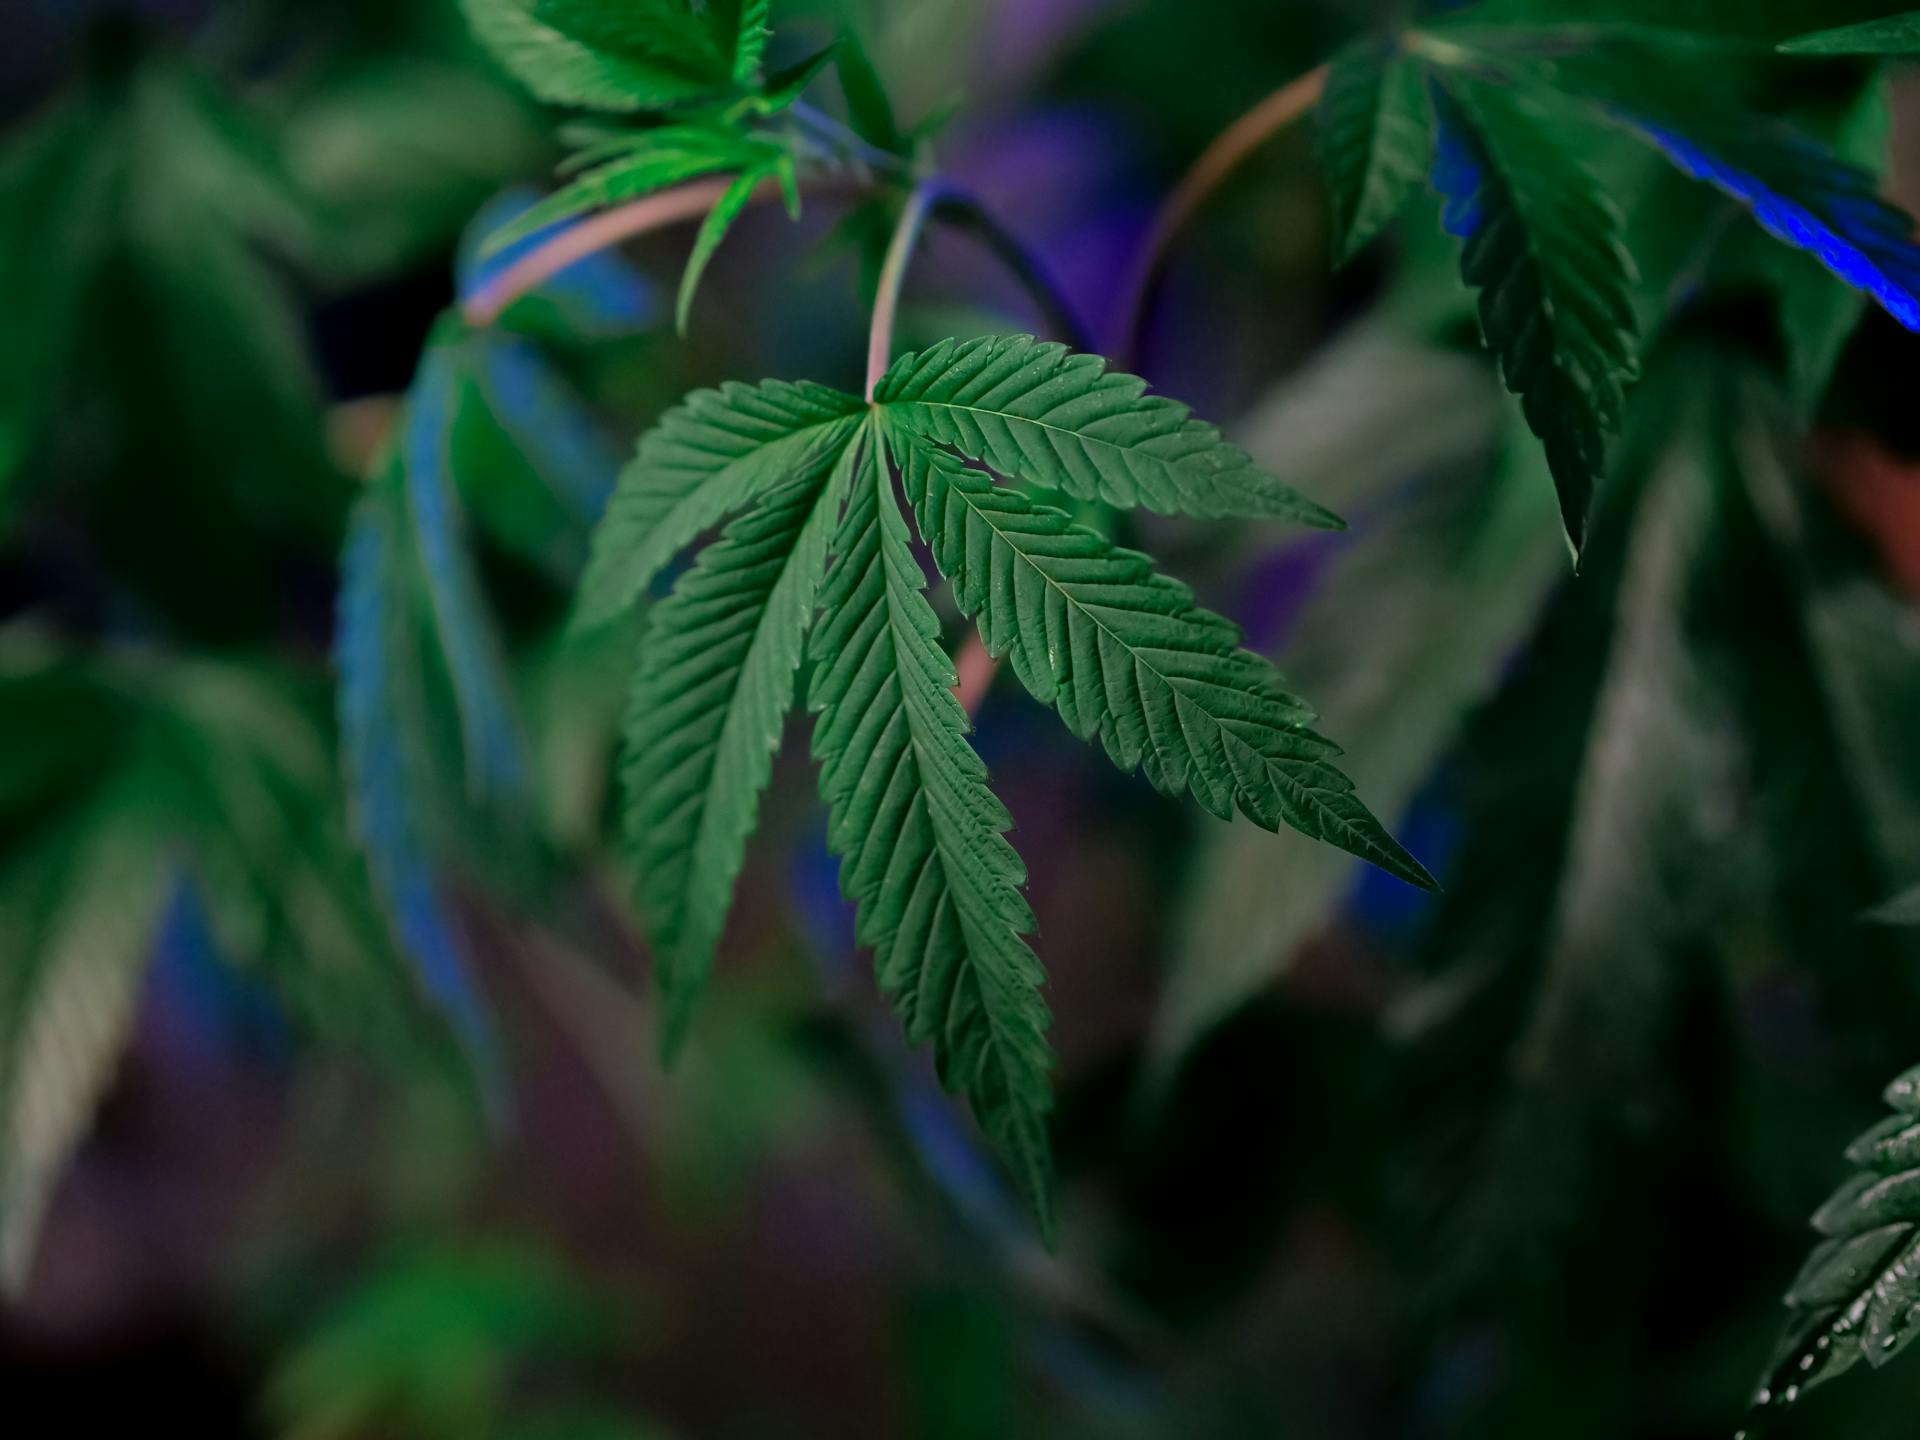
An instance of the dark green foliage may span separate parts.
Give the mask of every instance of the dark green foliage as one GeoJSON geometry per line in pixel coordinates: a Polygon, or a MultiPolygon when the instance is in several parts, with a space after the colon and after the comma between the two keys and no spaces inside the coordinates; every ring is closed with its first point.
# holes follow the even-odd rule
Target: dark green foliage
{"type": "Polygon", "coordinates": [[[1889,1085],[1884,1099],[1897,1113],[1861,1136],[1848,1148],[1845,1158],[1863,1170],[1844,1183],[1815,1214],[1812,1224],[1822,1237],[1784,1297],[1796,1316],[1754,1399],[1750,1424],[1768,1420],[1797,1404],[1806,1393],[1853,1368],[1862,1358],[1877,1369],[1895,1359],[1915,1336],[1914,1321],[1920,1317],[1920,1245],[1915,1228],[1920,1219],[1920,1072],[1909,1072],[1889,1085]]]}
{"type": "Polygon", "coordinates": [[[985,769],[965,738],[969,724],[951,690],[956,682],[891,480],[893,438],[884,427],[862,442],[822,604],[826,615],[814,635],[815,667],[808,707],[818,713],[813,746],[830,815],[829,843],[843,855],[843,888],[859,907],[857,939],[875,952],[877,974],[912,1044],[935,1044],[943,1083],[969,1098],[995,1146],[1010,1164],[1047,1237],[1052,1233],[1051,1162],[1046,1126],[1051,1100],[1042,969],[1021,937],[1034,924],[1021,892],[1025,870],[1004,837],[1011,820],[987,786],[985,769]]]}
{"type": "Polygon", "coordinates": [[[641,874],[641,900],[650,925],[666,1007],[663,1048],[671,1055],[680,1045],[709,971],[794,689],[845,484],[828,476],[844,466],[842,454],[824,452],[758,498],[677,584],[671,597],[654,610],[639,655],[625,730],[626,832],[641,874]]]}
{"type": "Polygon", "coordinates": [[[1814,55],[1902,55],[1920,53],[1920,11],[1804,35],[1782,44],[1781,49],[1791,53],[1814,55]]]}
{"type": "Polygon", "coordinates": [[[1577,554],[1584,544],[1595,488],[1605,471],[1609,438],[1619,425],[1627,386],[1637,375],[1637,324],[1629,298],[1636,272],[1621,240],[1622,219],[1589,170],[1557,140],[1549,111],[1520,94],[1497,87],[1448,80],[1441,109],[1443,129],[1434,182],[1448,200],[1445,224],[1462,242],[1462,275],[1481,292],[1479,315],[1487,344],[1499,358],[1504,382],[1522,401],[1528,423],[1545,446],[1569,538],[1577,554]]]}
{"type": "Polygon", "coordinates": [[[1397,46],[1373,40],[1342,51],[1331,64],[1325,95],[1317,112],[1320,162],[1327,181],[1333,215],[1335,264],[1349,262],[1403,207],[1425,179],[1433,143],[1432,124],[1425,79],[1418,65],[1397,46]]]}

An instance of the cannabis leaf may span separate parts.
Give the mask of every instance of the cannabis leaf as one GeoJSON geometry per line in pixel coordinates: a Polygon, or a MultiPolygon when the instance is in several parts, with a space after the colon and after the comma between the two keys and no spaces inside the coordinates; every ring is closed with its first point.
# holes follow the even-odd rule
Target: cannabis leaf
{"type": "Polygon", "coordinates": [[[655,612],[641,645],[625,732],[626,835],[640,870],[641,902],[649,919],[665,1006],[662,1047],[670,1057],[680,1045],[708,975],[787,712],[847,479],[844,473],[850,450],[815,453],[808,466],[761,497],[699,559],[655,612]]]}
{"type": "Polygon", "coordinates": [[[1804,35],[1783,43],[1779,47],[1783,52],[1810,55],[1907,55],[1920,53],[1920,11],[1804,35]]]}
{"type": "Polygon", "coordinates": [[[856,31],[849,28],[841,32],[835,44],[833,59],[846,102],[850,124],[860,138],[884,151],[905,155],[910,147],[908,137],[901,131],[893,106],[882,81],[856,31]]]}
{"type": "Polygon", "coordinates": [[[1271,831],[1284,823],[1349,850],[1418,885],[1433,882],[1359,802],[1307,710],[1239,640],[1238,631],[1149,564],[968,465],[944,445],[1006,462],[1020,477],[1092,498],[1213,514],[1252,511],[1326,522],[1332,517],[1265,476],[1212,429],[1094,358],[1017,336],[942,345],[904,357],[877,382],[872,404],[821,387],[776,382],[695,393],[645,437],[597,532],[575,624],[599,624],[630,608],[673,554],[727,515],[737,515],[651,614],[630,696],[623,770],[626,826],[666,996],[665,1048],[677,1048],[711,967],[817,603],[824,614],[811,646],[823,791],[860,931],[910,1039],[933,1042],[943,1084],[963,1095],[1018,1176],[1043,1227],[1050,1228],[1046,1018],[1018,862],[1002,835],[1008,823],[973,752],[891,478],[896,471],[923,538],[989,647],[1083,739],[1100,738],[1116,763],[1227,818],[1237,809],[1271,831]]]}
{"type": "Polygon", "coordinates": [[[344,765],[354,824],[401,948],[417,966],[424,989],[450,1018],[476,1057],[492,1053],[491,1023],[465,957],[463,942],[433,872],[418,806],[429,761],[421,754],[423,702],[410,687],[422,673],[419,628],[411,601],[410,572],[405,559],[405,522],[397,475],[358,503],[343,550],[335,658],[339,679],[339,719],[344,765]]]}
{"type": "Polygon", "coordinates": [[[1615,115],[1661,150],[1684,173],[1708,183],[1748,208],[1761,228],[1787,244],[1809,252],[1839,279],[1870,296],[1907,329],[1920,331],[1920,248],[1913,243],[1913,219],[1879,197],[1875,177],[1787,125],[1764,117],[1728,114],[1652,115],[1617,106],[1615,115]]]}
{"type": "Polygon", "coordinates": [[[697,234],[685,268],[676,303],[676,326],[685,335],[692,303],[704,271],[737,217],[745,210],[759,186],[771,180],[779,185],[785,198],[790,219],[800,218],[800,198],[793,156],[784,150],[773,150],[735,177],[705,218],[697,234]]]}
{"type": "Polygon", "coordinates": [[[901,428],[1014,478],[1084,500],[1206,517],[1237,515],[1279,518],[1323,528],[1343,528],[1340,519],[1267,474],[1180,403],[1147,394],[1144,380],[1106,369],[1105,360],[1024,336],[991,336],[964,342],[950,340],[896,362],[881,381],[873,398],[901,428]]]}
{"type": "Polygon", "coordinates": [[[264,976],[299,1026],[416,1078],[449,1058],[444,1033],[426,1025],[410,979],[387,947],[336,802],[340,790],[317,707],[303,703],[302,686],[257,661],[244,665],[131,650],[76,651],[18,625],[0,637],[0,706],[8,764],[0,772],[9,821],[0,855],[0,926],[9,956],[0,969],[0,1250],[12,1279],[21,1279],[44,1200],[80,1139],[120,1057],[162,912],[170,907],[204,913],[219,955],[264,976]]]}
{"type": "Polygon", "coordinates": [[[1046,1236],[1052,1229],[1046,1118],[1051,1105],[1042,969],[1021,937],[1034,923],[1020,892],[1025,870],[1003,836],[1011,821],[986,784],[985,769],[966,740],[967,720],[951,689],[956,682],[881,449],[899,444],[884,424],[865,441],[851,499],[834,540],[834,562],[821,600],[826,616],[815,633],[809,707],[819,715],[812,744],[831,817],[828,842],[843,856],[842,888],[858,905],[858,940],[875,951],[877,974],[912,1043],[935,1045],[942,1083],[968,1097],[983,1129],[1013,1167],[1046,1236]]]}
{"type": "Polygon", "coordinates": [[[149,801],[130,774],[123,791],[108,791],[52,845],[12,864],[0,882],[0,925],[10,956],[0,971],[0,1279],[11,1289],[24,1283],[40,1221],[56,1185],[118,1066],[143,984],[146,960],[169,878],[158,857],[149,801]]]}
{"type": "Polygon", "coordinates": [[[622,475],[595,537],[576,603],[576,624],[583,627],[606,623],[633,607],[662,568],[679,552],[721,519],[743,508],[794,475],[811,469],[817,456],[838,454],[853,433],[863,406],[859,399],[817,384],[770,381],[757,387],[736,382],[690,395],[642,438],[635,460],[622,475]]]}
{"type": "Polygon", "coordinates": [[[1796,1405],[1810,1390],[1845,1373],[1864,1358],[1875,1369],[1890,1363],[1920,1331],[1920,1182],[1920,1068],[1905,1073],[1889,1085],[1883,1098],[1897,1113],[1856,1139],[1845,1158],[1864,1169],[1840,1187],[1815,1214],[1812,1225],[1824,1238],[1808,1258],[1785,1296],[1795,1317],[1751,1404],[1750,1424],[1770,1420],[1796,1405]]]}
{"type": "Polygon", "coordinates": [[[619,1343],[621,1317],[617,1308],[537,1248],[498,1243],[408,1246],[382,1255],[302,1321],[266,1386],[265,1405],[288,1440],[347,1440],[372,1428],[401,1440],[457,1435],[495,1440],[649,1440],[657,1434],[648,1425],[610,1420],[574,1396],[582,1380],[619,1343]]]}
{"type": "MultiPolygon", "coordinates": [[[[963,612],[974,618],[990,654],[1009,657],[1018,678],[1035,698],[1054,707],[1078,738],[1099,739],[1117,767],[1141,771],[1164,794],[1190,793],[1208,811],[1225,820],[1237,810],[1268,831],[1284,824],[1348,850],[1412,884],[1432,888],[1431,876],[1382,829],[1331,762],[1339,748],[1308,728],[1313,712],[1283,689],[1269,664],[1239,646],[1239,632],[1228,620],[1196,606],[1187,588],[1155,572],[1146,556],[1119,548],[1050,507],[1040,506],[901,426],[905,493],[963,612]]],[[[912,375],[920,357],[905,357],[894,374],[912,375]]]]}
{"type": "MultiPolygon", "coordinates": [[[[554,104],[620,112],[663,108],[728,90],[734,82],[736,56],[743,53],[739,5],[710,6],[698,16],[683,0],[625,0],[615,7],[593,0],[461,0],[474,34],[499,62],[537,97],[554,104]]],[[[752,6],[764,22],[764,6],[752,6]]]]}
{"type": "Polygon", "coordinates": [[[1630,296],[1636,272],[1621,240],[1621,215],[1583,164],[1558,141],[1550,118],[1534,100],[1508,88],[1447,77],[1436,95],[1441,121],[1432,182],[1446,199],[1445,227],[1462,241],[1462,274],[1480,293],[1480,319],[1487,343],[1499,357],[1503,380],[1521,399],[1528,424],[1545,445],[1569,538],[1577,554],[1584,546],[1595,487],[1605,472],[1609,437],[1618,427],[1628,383],[1637,376],[1636,323],[1630,296]]]}
{"type": "Polygon", "coordinates": [[[1343,50],[1331,63],[1324,97],[1317,111],[1320,160],[1332,202],[1336,265],[1348,262],[1399,212],[1426,174],[1433,143],[1432,122],[1423,72],[1396,43],[1369,40],[1343,50]]]}
{"type": "Polygon", "coordinates": [[[780,141],[714,121],[691,118],[639,131],[620,131],[594,141],[572,159],[574,178],[491,236],[485,248],[490,252],[521,242],[542,230],[598,208],[632,200],[687,181],[724,173],[778,174],[794,162],[790,149],[780,141]]]}
{"type": "Polygon", "coordinates": [[[461,726],[470,786],[475,796],[524,803],[527,781],[522,739],[514,711],[501,643],[495,632],[466,538],[464,522],[448,459],[456,396],[456,371],[444,347],[429,346],[409,396],[402,451],[403,483],[435,629],[452,678],[461,726]]]}

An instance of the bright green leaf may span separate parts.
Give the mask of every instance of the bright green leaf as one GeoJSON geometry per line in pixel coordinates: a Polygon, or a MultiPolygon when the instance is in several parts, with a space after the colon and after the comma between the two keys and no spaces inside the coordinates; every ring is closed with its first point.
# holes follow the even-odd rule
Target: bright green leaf
{"type": "Polygon", "coordinates": [[[1228,620],[1198,607],[1185,587],[1157,573],[1147,557],[1119,548],[1050,507],[1040,506],[915,436],[901,455],[907,497],[963,612],[974,618],[990,654],[1009,657],[1017,677],[1036,698],[1055,707],[1076,737],[1100,740],[1117,767],[1141,771],[1165,794],[1186,792],[1223,820],[1238,811],[1266,830],[1285,825],[1348,850],[1414,885],[1432,887],[1431,876],[1379,825],[1332,762],[1339,748],[1308,728],[1313,713],[1283,689],[1271,665],[1239,646],[1239,632],[1228,620]]]}
{"type": "Polygon", "coordinates": [[[1011,477],[1088,501],[1206,517],[1249,516],[1278,518],[1323,528],[1342,528],[1339,519],[1265,472],[1177,401],[1147,394],[1144,380],[1107,369],[1103,359],[1023,336],[991,336],[964,342],[950,340],[897,361],[875,389],[875,400],[898,425],[935,444],[948,446],[1011,477]]]}
{"type": "Polygon", "coordinates": [[[664,1000],[663,1050],[676,1054],[709,974],[792,696],[845,486],[849,451],[844,440],[839,450],[818,449],[801,471],[765,494],[712,544],[654,612],[640,648],[626,724],[622,777],[627,841],[639,869],[640,893],[664,1000]]]}
{"type": "Polygon", "coordinates": [[[836,455],[852,435],[864,406],[860,399],[816,384],[770,381],[756,387],[737,382],[691,395],[642,438],[636,458],[626,469],[596,533],[577,599],[575,624],[584,628],[604,624],[633,607],[666,563],[713,525],[798,475],[812,472],[820,455],[836,455]]]}

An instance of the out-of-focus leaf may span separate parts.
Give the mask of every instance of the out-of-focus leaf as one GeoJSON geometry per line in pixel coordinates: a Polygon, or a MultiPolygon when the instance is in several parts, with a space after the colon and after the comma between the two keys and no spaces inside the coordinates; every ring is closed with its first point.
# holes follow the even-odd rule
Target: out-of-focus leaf
{"type": "Polygon", "coordinates": [[[620,112],[659,108],[710,95],[732,83],[732,56],[717,49],[710,33],[679,0],[636,0],[638,10],[580,0],[461,0],[476,37],[510,73],[539,98],[554,104],[620,112]]]}
{"type": "Polygon", "coordinates": [[[1336,263],[1345,264],[1396,215],[1426,175],[1434,134],[1424,78],[1419,67],[1396,46],[1379,41],[1363,43],[1340,53],[1332,64],[1324,97],[1317,111],[1320,159],[1332,202],[1336,263]]]}
{"type": "Polygon", "coordinates": [[[1799,36],[1781,44],[1780,49],[1790,53],[1813,55],[1904,55],[1920,53],[1920,12],[1914,12],[1799,36]]]}
{"type": "Polygon", "coordinates": [[[261,250],[305,254],[311,234],[307,213],[259,123],[228,101],[204,75],[171,56],[120,47],[99,55],[85,81],[22,132],[0,165],[0,306],[12,319],[0,377],[0,425],[16,458],[16,486],[58,475],[119,575],[194,627],[241,639],[268,621],[274,543],[318,544],[337,519],[345,494],[326,457],[302,322],[261,250]],[[216,595],[190,553],[203,545],[227,557],[226,583],[216,595]]]}
{"type": "Polygon", "coordinates": [[[299,1335],[269,1382],[266,1404],[282,1440],[350,1440],[374,1432],[415,1440],[454,1436],[491,1437],[529,1433],[513,1426],[535,1424],[518,1392],[526,1377],[580,1367],[602,1355],[617,1335],[608,1308],[551,1260],[535,1252],[504,1246],[462,1249],[448,1246],[393,1254],[344,1294],[306,1333],[299,1335]]]}
{"type": "Polygon", "coordinates": [[[9,956],[0,970],[0,1280],[15,1288],[24,1283],[41,1219],[71,1155],[90,1126],[95,1108],[116,1072],[134,1017],[157,917],[167,888],[167,862],[147,810],[148,799],[129,782],[125,790],[107,786],[91,808],[70,821],[66,833],[11,864],[0,878],[0,926],[9,956]]]}
{"type": "Polygon", "coordinates": [[[1485,0],[1470,12],[1474,22],[1503,23],[1626,22],[1652,27],[1730,35],[1773,43],[1825,24],[1885,14],[1886,0],[1746,0],[1730,4],[1725,0],[1485,0]]]}
{"type": "Polygon", "coordinates": [[[412,691],[422,666],[420,637],[405,560],[404,512],[396,481],[365,496],[354,513],[343,558],[335,659],[340,679],[340,728],[354,822],[402,949],[419,968],[423,987],[446,1012],[477,1056],[492,1053],[491,1027],[464,955],[462,942],[434,874],[417,810],[426,787],[422,704],[412,691]]]}
{"type": "Polygon", "coordinates": [[[866,142],[891,153],[905,154],[908,143],[898,124],[892,103],[857,31],[847,29],[842,31],[835,48],[833,58],[846,101],[849,122],[856,133],[866,142]]]}
{"type": "Polygon", "coordinates": [[[1896,896],[1871,912],[1869,918],[1879,923],[1894,925],[1920,925],[1920,886],[1896,896]]]}
{"type": "Polygon", "coordinates": [[[449,349],[437,345],[428,351],[410,392],[400,451],[408,511],[440,647],[450,671],[458,704],[469,787],[477,800],[515,807],[525,804],[527,780],[523,745],[500,640],[475,567],[450,464],[449,450],[457,397],[457,373],[449,349]]]}
{"type": "Polygon", "coordinates": [[[706,268],[733,224],[750,203],[759,185],[777,179],[787,197],[790,216],[798,219],[799,197],[791,154],[779,152],[762,168],[748,169],[733,179],[705,218],[696,235],[683,275],[676,302],[676,329],[685,335],[693,300],[706,268]]]}
{"type": "Polygon", "coordinates": [[[315,266],[328,280],[351,281],[384,276],[441,252],[506,178],[526,171],[541,160],[542,141],[527,112],[504,88],[443,62],[383,55],[329,73],[298,92],[286,108],[280,126],[288,166],[314,204],[318,239],[314,247],[315,266]]]}

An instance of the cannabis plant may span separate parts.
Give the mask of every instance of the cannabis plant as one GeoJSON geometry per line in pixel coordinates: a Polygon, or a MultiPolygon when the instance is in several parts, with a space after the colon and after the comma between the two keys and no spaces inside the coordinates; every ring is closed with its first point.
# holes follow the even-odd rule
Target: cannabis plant
{"type": "MultiPolygon", "coordinates": [[[[220,949],[259,959],[321,1030],[437,1081],[498,1118],[510,1106],[512,1048],[503,1044],[478,938],[517,927],[588,950],[619,932],[629,897],[603,890],[602,782],[614,782],[627,887],[658,989],[659,1048],[673,1062],[699,1025],[778,754],[794,711],[808,718],[827,842],[880,994],[971,1112],[1049,1246],[1056,1222],[1044,929],[971,725],[999,669],[1117,767],[1221,823],[1210,830],[1182,913],[1139,1111],[1167,1103],[1188,1059],[1327,927],[1348,888],[1349,859],[1432,892],[1441,887],[1375,814],[1417,817],[1438,786],[1457,787],[1458,831],[1428,858],[1448,892],[1425,903],[1387,1022],[1408,1091],[1421,1270],[1456,1304],[1504,1247],[1554,1261],[1610,1135],[1660,1092],[1686,975],[1783,948],[1911,953],[1901,929],[1920,916],[1920,665],[1911,608],[1893,597],[1808,480],[1803,446],[1851,347],[1920,327],[1920,242],[1885,194],[1885,68],[1920,50],[1920,19],[1869,4],[1489,0],[1397,7],[1234,123],[1194,163],[1148,227],[1125,285],[1090,328],[1045,262],[941,164],[949,108],[906,117],[854,27],[816,49],[775,34],[771,0],[461,0],[472,36],[506,78],[562,118],[559,178],[541,195],[434,195],[437,238],[471,211],[454,302],[365,454],[318,445],[317,394],[266,251],[325,274],[433,250],[375,207],[354,208],[350,145],[289,171],[242,106],[196,66],[114,28],[81,85],[7,152],[0,287],[22,338],[7,354],[0,473],[17,523],[54,469],[96,477],[71,503],[100,540],[100,590],[9,632],[5,904],[16,940],[0,986],[0,1217],[8,1261],[23,1270],[34,1225],[125,1041],[155,917],[170,904],[205,909],[220,949]],[[1372,312],[1235,435],[1151,389],[1153,322],[1177,251],[1206,206],[1284,128],[1311,125],[1333,262],[1371,275],[1372,312]],[[711,266],[752,208],[845,212],[868,333],[865,374],[730,379],[667,403],[620,468],[595,393],[595,355],[625,345],[670,310],[696,344],[711,266]],[[1271,546],[1343,529],[1330,505],[1369,521],[1338,553],[1289,639],[1291,681],[1142,547],[1197,534],[1271,546]],[[932,231],[974,240],[1024,294],[1040,336],[989,328],[902,343],[913,262],[932,231]],[[265,649],[275,571],[343,536],[333,631],[335,738],[313,703],[316,679],[231,653],[265,649]],[[156,545],[141,530],[160,503],[127,458],[162,452],[192,476],[180,505],[194,544],[156,545]],[[670,306],[614,247],[685,221],[695,228],[670,306]],[[209,335],[233,367],[221,404],[187,381],[209,335]],[[503,574],[540,593],[541,620],[517,628],[496,601],[503,574]],[[216,549],[236,568],[216,605],[192,582],[196,553],[216,549]],[[1798,828],[1815,809],[1843,845],[1812,854],[1798,828]],[[145,634],[101,617],[117,605],[156,617],[145,634]]],[[[1920,1317],[1920,1086],[1909,1073],[1886,1093],[1897,1114],[1847,1151],[1862,1172],[1815,1217],[1824,1238],[1793,1286],[1791,1331],[1753,1400],[1755,1424],[1864,1359],[1876,1369],[1905,1347],[1920,1317]]],[[[283,1373],[277,1400],[293,1415],[387,1313],[470,1278],[431,1257],[372,1286],[283,1373]]],[[[495,1408],[493,1389],[438,1391],[410,1404],[430,1429],[495,1408]]],[[[541,142],[510,100],[500,146],[517,161],[541,142]]],[[[309,128],[328,96],[311,78],[279,103],[309,128]]],[[[476,1311],[540,1285],[508,1266],[476,1311]]]]}

